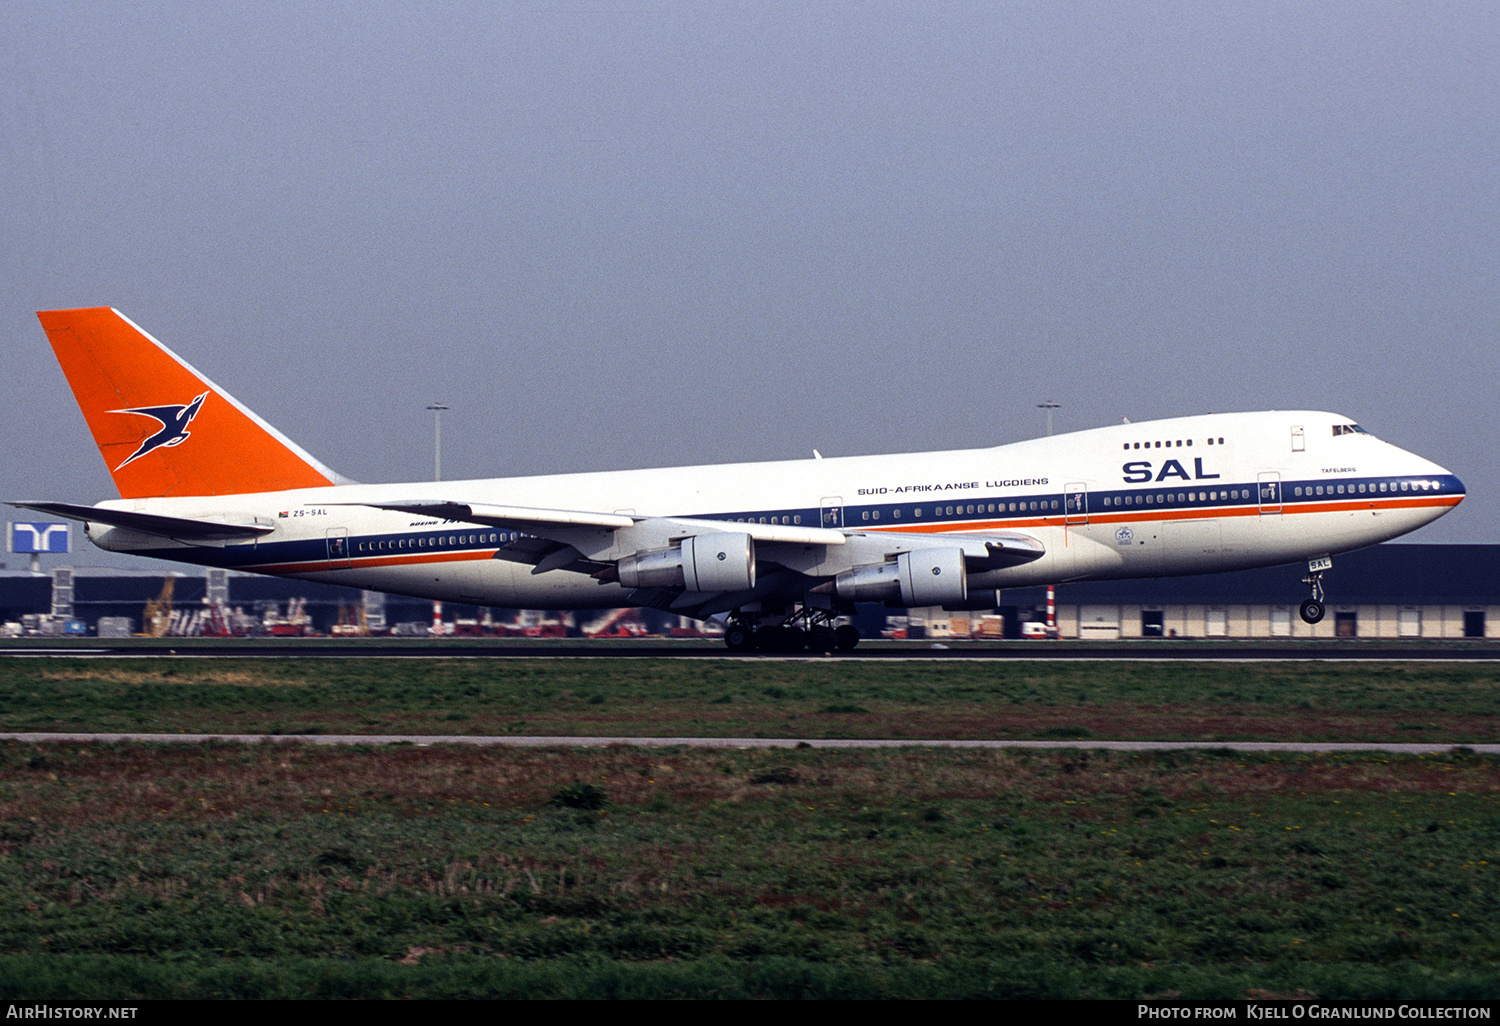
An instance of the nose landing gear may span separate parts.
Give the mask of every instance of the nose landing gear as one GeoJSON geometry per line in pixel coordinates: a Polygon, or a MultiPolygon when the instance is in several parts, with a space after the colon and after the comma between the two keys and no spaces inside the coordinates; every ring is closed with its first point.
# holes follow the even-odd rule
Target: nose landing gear
{"type": "Polygon", "coordinates": [[[1309,574],[1301,580],[1311,588],[1311,597],[1303,602],[1300,607],[1301,618],[1308,624],[1316,624],[1324,618],[1326,611],[1323,588],[1321,582],[1322,574],[1332,567],[1332,562],[1330,557],[1319,557],[1308,562],[1309,574]]]}

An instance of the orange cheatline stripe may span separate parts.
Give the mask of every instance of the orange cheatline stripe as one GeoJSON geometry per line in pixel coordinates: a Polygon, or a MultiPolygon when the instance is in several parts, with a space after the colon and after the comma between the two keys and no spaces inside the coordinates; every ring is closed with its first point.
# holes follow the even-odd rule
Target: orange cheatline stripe
{"type": "Polygon", "coordinates": [[[333,560],[325,559],[292,563],[273,563],[241,568],[249,572],[282,573],[322,572],[330,570],[357,569],[420,565],[424,564],[487,560],[492,558],[497,549],[475,551],[451,552],[383,557],[355,557],[348,560],[337,559],[333,560]],[[338,564],[330,567],[330,563],[338,564]]]}

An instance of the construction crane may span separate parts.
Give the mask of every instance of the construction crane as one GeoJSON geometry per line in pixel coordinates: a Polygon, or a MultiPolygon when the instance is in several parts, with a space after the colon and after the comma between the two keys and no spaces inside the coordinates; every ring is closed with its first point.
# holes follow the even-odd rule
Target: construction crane
{"type": "Polygon", "coordinates": [[[148,601],[143,609],[142,636],[159,638],[167,635],[171,627],[176,574],[168,574],[157,597],[148,601]]]}

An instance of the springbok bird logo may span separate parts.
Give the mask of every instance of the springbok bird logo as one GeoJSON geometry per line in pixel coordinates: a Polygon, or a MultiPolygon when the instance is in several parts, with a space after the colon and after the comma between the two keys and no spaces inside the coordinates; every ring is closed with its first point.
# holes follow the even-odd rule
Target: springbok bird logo
{"type": "Polygon", "coordinates": [[[118,470],[158,448],[176,446],[189,437],[188,426],[199,411],[208,393],[204,392],[187,405],[172,405],[114,410],[109,412],[144,415],[161,423],[161,429],[144,440],[136,451],[115,469],[118,470]]]}

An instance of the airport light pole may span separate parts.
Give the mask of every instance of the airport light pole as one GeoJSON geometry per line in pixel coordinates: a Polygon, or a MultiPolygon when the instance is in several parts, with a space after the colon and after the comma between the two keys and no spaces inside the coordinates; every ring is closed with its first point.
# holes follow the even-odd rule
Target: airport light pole
{"type": "Polygon", "coordinates": [[[434,481],[441,481],[441,412],[449,409],[448,406],[435,402],[425,408],[434,413],[434,481]]]}
{"type": "MultiPolygon", "coordinates": [[[[434,413],[434,481],[441,481],[441,412],[450,408],[443,404],[435,402],[425,408],[434,413]]],[[[442,604],[440,600],[433,600],[433,622],[430,632],[433,636],[440,637],[444,635],[445,631],[442,616],[442,604]]]]}
{"type": "Polygon", "coordinates": [[[1038,408],[1046,410],[1047,422],[1047,433],[1049,437],[1053,434],[1053,410],[1061,408],[1061,404],[1051,399],[1049,399],[1038,405],[1038,408]]]}
{"type": "MultiPolygon", "coordinates": [[[[1047,625],[1049,629],[1048,639],[1056,637],[1056,586],[1049,584],[1047,588],[1047,625]]],[[[1053,434],[1053,411],[1062,405],[1051,398],[1041,403],[1037,407],[1046,410],[1047,422],[1047,433],[1049,437],[1053,434]]]]}

